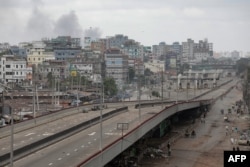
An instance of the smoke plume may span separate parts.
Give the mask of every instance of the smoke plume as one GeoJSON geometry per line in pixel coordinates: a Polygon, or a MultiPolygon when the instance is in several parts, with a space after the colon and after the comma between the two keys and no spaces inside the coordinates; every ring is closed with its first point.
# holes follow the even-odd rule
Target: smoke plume
{"type": "Polygon", "coordinates": [[[69,35],[75,37],[81,37],[83,34],[83,30],[81,26],[78,21],[78,19],[74,11],[72,11],[67,14],[63,15],[59,18],[55,24],[54,31],[55,34],[60,35],[69,35]]]}
{"type": "Polygon", "coordinates": [[[85,30],[84,32],[84,36],[87,37],[91,37],[91,39],[96,39],[100,38],[102,33],[101,34],[101,30],[97,27],[94,28],[90,27],[90,28],[85,30]]]}

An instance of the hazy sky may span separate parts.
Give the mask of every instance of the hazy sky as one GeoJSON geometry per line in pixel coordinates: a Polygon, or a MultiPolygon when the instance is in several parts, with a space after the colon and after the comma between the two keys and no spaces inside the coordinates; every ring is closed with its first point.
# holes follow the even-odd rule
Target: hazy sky
{"type": "Polygon", "coordinates": [[[235,50],[250,51],[250,0],[0,0],[0,42],[8,42],[11,44],[17,44],[23,41],[28,41],[39,40],[44,37],[55,37],[59,35],[69,35],[82,38],[86,35],[90,35],[96,37],[114,36],[116,34],[123,34],[128,36],[129,38],[134,39],[144,45],[153,45],[163,41],[170,45],[176,41],[181,42],[186,41],[188,37],[196,41],[208,38],[208,41],[214,43],[214,51],[231,51],[235,50]]]}

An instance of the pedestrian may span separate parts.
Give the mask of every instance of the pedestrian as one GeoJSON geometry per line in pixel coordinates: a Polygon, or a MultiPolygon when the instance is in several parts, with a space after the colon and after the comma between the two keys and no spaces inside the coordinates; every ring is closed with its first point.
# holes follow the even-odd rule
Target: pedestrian
{"type": "Polygon", "coordinates": [[[235,151],[235,147],[233,147],[233,151],[235,151]]]}
{"type": "Polygon", "coordinates": [[[171,146],[170,143],[170,142],[168,142],[167,147],[169,151],[171,146]]]}
{"type": "Polygon", "coordinates": [[[237,151],[240,151],[239,147],[237,147],[237,151]]]}

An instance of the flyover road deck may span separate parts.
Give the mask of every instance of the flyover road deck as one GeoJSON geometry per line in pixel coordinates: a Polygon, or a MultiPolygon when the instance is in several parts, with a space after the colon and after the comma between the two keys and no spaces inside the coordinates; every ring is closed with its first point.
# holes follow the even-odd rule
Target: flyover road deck
{"type": "MultiPolygon", "coordinates": [[[[128,112],[123,113],[116,116],[115,117],[104,122],[103,123],[102,144],[100,141],[100,125],[95,125],[73,136],[37,152],[15,162],[14,165],[17,166],[64,166],[74,166],[78,163],[85,159],[96,152],[100,149],[100,145],[104,146],[109,144],[113,141],[121,137],[121,131],[117,130],[117,123],[129,123],[129,129],[126,131],[124,131],[124,134],[128,133],[130,129],[132,129],[140,123],[140,122],[149,118],[155,113],[160,112],[163,106],[154,106],[156,107],[141,108],[141,120],[139,120],[139,109],[134,109],[134,107],[130,107],[128,112]]],[[[236,81],[234,81],[210,93],[206,94],[206,98],[215,98],[222,94],[234,85],[235,85],[236,81]]]]}

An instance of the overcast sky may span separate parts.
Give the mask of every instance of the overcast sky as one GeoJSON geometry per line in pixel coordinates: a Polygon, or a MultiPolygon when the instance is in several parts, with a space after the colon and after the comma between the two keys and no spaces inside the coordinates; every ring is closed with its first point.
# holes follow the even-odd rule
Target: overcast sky
{"type": "Polygon", "coordinates": [[[231,51],[235,50],[244,51],[250,51],[250,0],[0,0],[0,43],[5,42],[12,44],[18,44],[19,42],[26,41],[30,42],[34,40],[39,40],[44,37],[52,38],[61,35],[70,35],[74,37],[83,37],[89,35],[95,37],[100,37],[113,36],[116,34],[123,34],[128,36],[129,38],[134,39],[144,45],[153,45],[163,41],[170,45],[176,41],[181,42],[186,41],[188,37],[196,41],[207,38],[209,42],[214,43],[214,51],[231,51]]]}

